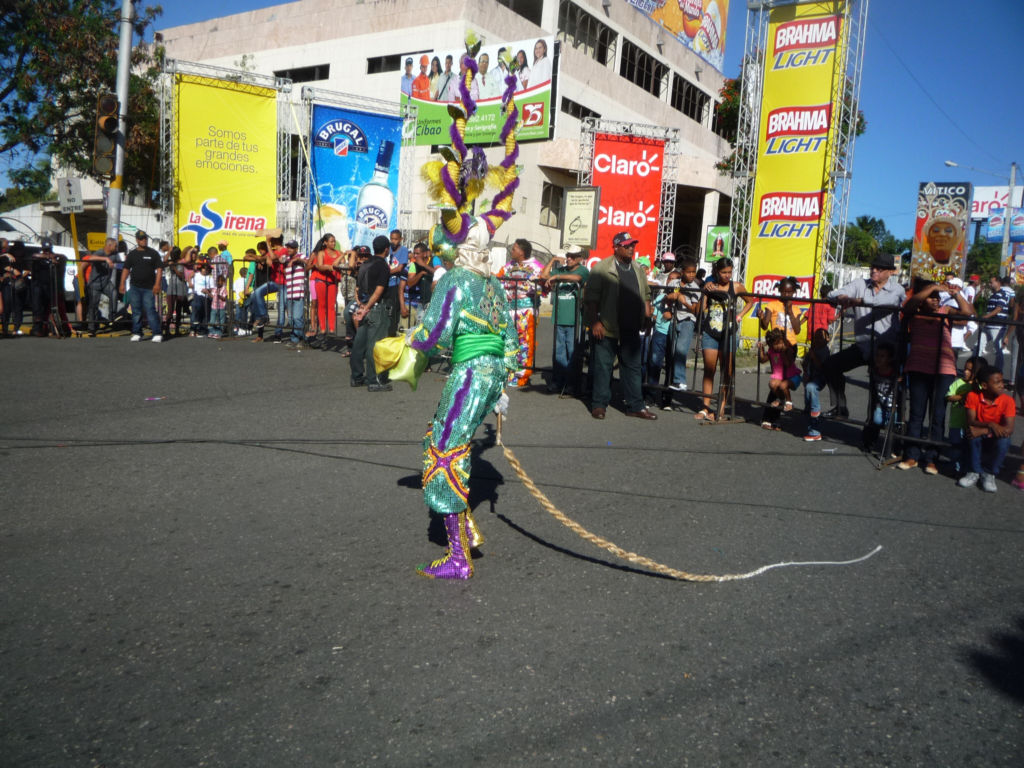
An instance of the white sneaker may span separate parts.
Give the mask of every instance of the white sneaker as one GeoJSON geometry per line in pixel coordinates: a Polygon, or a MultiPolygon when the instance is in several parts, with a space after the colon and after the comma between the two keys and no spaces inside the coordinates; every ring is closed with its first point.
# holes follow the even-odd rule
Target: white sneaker
{"type": "Polygon", "coordinates": [[[141,341],[141,337],[142,338],[140,334],[133,334],[130,339],[131,342],[137,342],[141,341]]]}
{"type": "Polygon", "coordinates": [[[163,340],[163,336],[160,334],[155,334],[150,340],[151,342],[156,343],[161,343],[163,340]]]}
{"type": "Polygon", "coordinates": [[[967,472],[958,482],[958,486],[964,488],[974,487],[977,483],[979,479],[979,474],[974,472],[967,472]]]}
{"type": "Polygon", "coordinates": [[[985,473],[981,474],[981,487],[984,492],[991,493],[996,493],[997,488],[994,475],[985,473]]]}
{"type": "Polygon", "coordinates": [[[672,383],[669,388],[674,391],[687,391],[688,388],[685,382],[672,383]]]}

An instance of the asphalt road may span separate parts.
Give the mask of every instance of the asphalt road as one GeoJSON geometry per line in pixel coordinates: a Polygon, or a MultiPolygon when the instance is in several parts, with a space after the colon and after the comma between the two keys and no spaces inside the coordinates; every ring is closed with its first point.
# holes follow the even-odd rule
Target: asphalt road
{"type": "MultiPolygon", "coordinates": [[[[131,345],[126,338],[50,340],[0,340],[4,388],[0,434],[3,492],[0,619],[1,765],[12,766],[644,765],[732,766],[1021,766],[1024,757],[1024,503],[1004,478],[996,495],[956,488],[952,477],[881,469],[851,446],[856,428],[829,424],[824,443],[803,443],[795,416],[782,433],[767,433],[750,423],[704,427],[678,411],[649,424],[610,410],[606,421],[593,421],[584,405],[535,391],[515,392],[503,439],[557,507],[592,531],[674,568],[709,573],[742,572],[782,560],[848,560],[884,548],[860,564],[776,569],[750,580],[711,584],[676,582],[630,566],[581,539],[544,512],[516,477],[493,441],[493,422],[478,433],[472,498],[486,541],[471,582],[439,584],[417,577],[412,568],[443,551],[419,495],[420,439],[443,382],[429,372],[415,394],[402,385],[386,395],[349,388],[347,362],[332,353],[286,351],[277,345],[191,339],[131,345]]],[[[739,395],[753,396],[753,376],[743,376],[739,395]]]]}

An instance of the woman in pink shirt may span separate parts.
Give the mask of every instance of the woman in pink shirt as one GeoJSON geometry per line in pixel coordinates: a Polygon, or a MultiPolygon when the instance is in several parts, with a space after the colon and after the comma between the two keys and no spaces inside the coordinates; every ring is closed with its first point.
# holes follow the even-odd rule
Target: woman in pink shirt
{"type": "MultiPolygon", "coordinates": [[[[930,415],[930,427],[928,438],[933,441],[940,441],[944,438],[945,416],[945,396],[956,375],[955,353],[952,346],[950,329],[952,325],[962,325],[967,320],[949,320],[943,316],[949,314],[974,315],[974,309],[961,295],[959,286],[920,280],[915,280],[913,296],[904,304],[904,314],[910,338],[909,353],[904,367],[910,399],[910,410],[906,435],[911,438],[921,438],[926,410],[930,415]],[[946,292],[957,300],[957,307],[940,306],[940,291],[946,292]]],[[[920,460],[924,462],[926,474],[939,474],[935,461],[937,448],[929,445],[923,450],[919,444],[911,442],[907,447],[898,468],[905,470],[917,467],[920,460]]]]}

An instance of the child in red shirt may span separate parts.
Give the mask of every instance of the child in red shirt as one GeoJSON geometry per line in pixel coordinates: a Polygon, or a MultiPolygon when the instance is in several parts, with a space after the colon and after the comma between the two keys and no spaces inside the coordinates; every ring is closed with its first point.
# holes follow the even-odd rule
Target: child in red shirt
{"type": "Polygon", "coordinates": [[[982,490],[991,493],[996,492],[995,477],[1001,470],[1003,461],[1009,449],[1016,409],[1013,398],[1005,394],[1002,373],[994,367],[985,367],[974,376],[981,390],[968,393],[965,402],[967,428],[966,441],[969,445],[970,459],[970,470],[957,482],[960,487],[973,487],[981,479],[982,490]],[[982,462],[982,455],[985,448],[990,455],[987,471],[982,462]]]}

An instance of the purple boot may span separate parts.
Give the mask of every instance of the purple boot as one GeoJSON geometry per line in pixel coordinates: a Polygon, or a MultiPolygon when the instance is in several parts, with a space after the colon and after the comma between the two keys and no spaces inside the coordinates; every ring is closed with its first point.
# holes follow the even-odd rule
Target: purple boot
{"type": "Polygon", "coordinates": [[[466,512],[444,515],[444,522],[448,539],[448,549],[445,556],[432,562],[428,565],[417,566],[417,572],[426,577],[434,579],[456,579],[465,580],[470,578],[473,574],[472,560],[469,549],[467,533],[466,512]]]}

